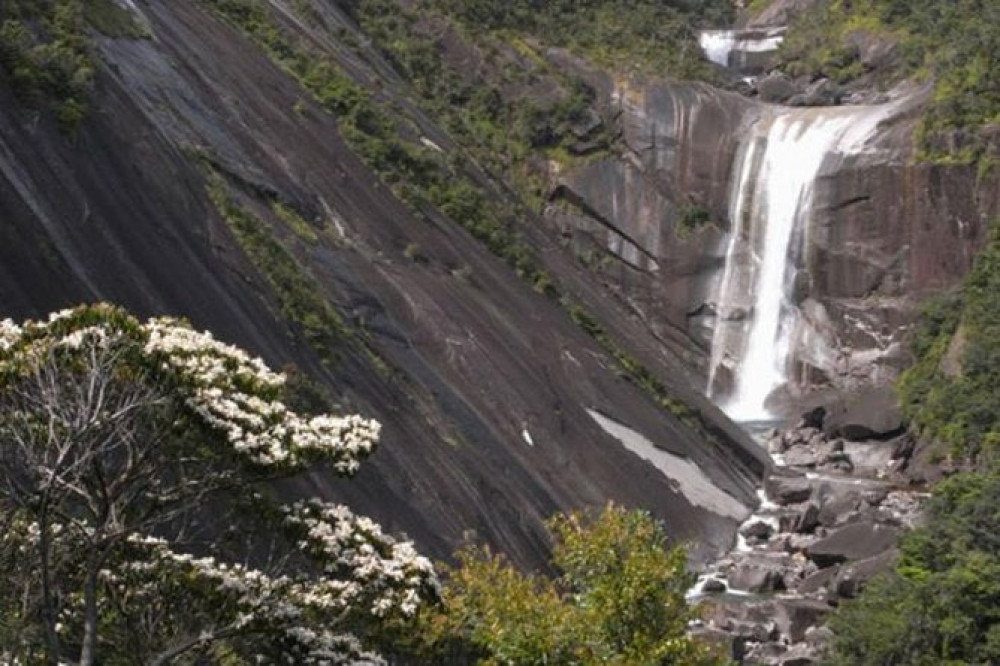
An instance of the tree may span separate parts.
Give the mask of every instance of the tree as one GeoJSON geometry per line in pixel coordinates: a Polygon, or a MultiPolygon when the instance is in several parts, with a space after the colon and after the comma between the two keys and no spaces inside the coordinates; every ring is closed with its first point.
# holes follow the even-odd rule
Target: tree
{"type": "Polygon", "coordinates": [[[686,635],[687,622],[694,617],[683,596],[694,580],[685,570],[686,557],[681,547],[667,548],[664,527],[645,513],[609,505],[602,511],[555,516],[548,524],[554,542],[552,564],[559,577],[522,574],[486,548],[467,548],[458,555],[459,565],[446,571],[442,610],[424,613],[422,617],[431,648],[454,660],[456,655],[485,664],[615,664],[642,665],[681,664],[685,666],[722,663],[704,646],[686,635]]]}
{"type": "Polygon", "coordinates": [[[348,508],[313,500],[282,506],[271,500],[265,482],[290,475],[314,463],[324,463],[342,476],[351,476],[377,443],[379,423],[356,416],[300,416],[282,402],[285,377],[242,351],[167,317],[141,323],[121,309],[101,304],[55,313],[46,321],[0,322],[0,507],[6,529],[0,539],[1,658],[10,663],[167,664],[203,658],[230,663],[340,663],[379,660],[365,647],[384,625],[411,615],[437,592],[432,566],[408,542],[391,539],[370,519],[354,516],[348,508]]]}

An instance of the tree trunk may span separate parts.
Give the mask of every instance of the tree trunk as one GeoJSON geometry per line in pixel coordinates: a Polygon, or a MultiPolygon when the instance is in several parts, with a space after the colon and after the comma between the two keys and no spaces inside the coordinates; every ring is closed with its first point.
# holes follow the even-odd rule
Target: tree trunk
{"type": "Polygon", "coordinates": [[[57,666],[60,662],[60,649],[58,635],[56,628],[56,614],[53,606],[51,584],[51,575],[49,567],[49,557],[51,545],[47,513],[47,507],[43,506],[39,515],[39,531],[38,552],[40,563],[43,609],[47,647],[46,659],[49,666],[57,666]]]}
{"type": "Polygon", "coordinates": [[[96,652],[98,615],[97,608],[97,581],[100,562],[97,552],[96,546],[92,546],[93,552],[88,556],[86,576],[84,587],[84,634],[79,662],[80,666],[93,666],[96,652]]]}

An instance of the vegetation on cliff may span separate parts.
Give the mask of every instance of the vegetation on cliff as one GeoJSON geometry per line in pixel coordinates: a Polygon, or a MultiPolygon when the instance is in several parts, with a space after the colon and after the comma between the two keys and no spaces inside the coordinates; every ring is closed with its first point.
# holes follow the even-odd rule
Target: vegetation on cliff
{"type": "Polygon", "coordinates": [[[93,85],[95,67],[90,40],[90,29],[112,36],[137,38],[145,36],[145,31],[135,20],[130,12],[120,7],[112,0],[6,0],[0,6],[0,70],[8,76],[15,94],[30,107],[52,109],[61,128],[70,131],[84,118],[88,108],[88,96],[93,85]]]}
{"type": "Polygon", "coordinates": [[[996,389],[1000,379],[1000,230],[995,224],[988,243],[977,258],[974,266],[958,293],[941,296],[928,306],[913,335],[912,348],[916,363],[900,377],[898,390],[904,413],[924,437],[941,442],[950,448],[950,454],[962,462],[985,463],[995,458],[1000,444],[1000,396],[996,389]]]}
{"type": "Polygon", "coordinates": [[[995,59],[1000,47],[1000,3],[994,0],[821,0],[815,8],[800,15],[792,24],[781,50],[784,69],[793,75],[824,76],[844,84],[876,69],[875,73],[884,85],[910,77],[933,80],[933,93],[918,131],[918,158],[935,162],[979,163],[984,170],[999,161],[996,135],[1000,126],[1000,70],[995,59]],[[866,57],[866,49],[884,50],[876,60],[866,57]]]}
{"type": "Polygon", "coordinates": [[[837,635],[831,664],[885,665],[1000,662],[1000,492],[1000,470],[997,466],[1000,437],[1000,400],[996,391],[1000,378],[1000,228],[996,227],[959,292],[937,300],[928,307],[912,339],[916,363],[899,381],[899,393],[905,413],[918,433],[930,446],[945,445],[949,456],[970,469],[937,485],[928,507],[925,525],[908,533],[901,542],[902,557],[894,573],[870,585],[856,602],[846,604],[831,623],[837,635]]]}
{"type": "Polygon", "coordinates": [[[732,24],[734,17],[734,4],[728,0],[705,0],[698,2],[679,0],[631,0],[626,3],[610,0],[559,0],[555,1],[521,0],[499,3],[488,0],[433,0],[433,4],[471,29],[534,37],[549,46],[564,47],[595,62],[619,71],[641,70],[649,73],[685,78],[712,79],[714,70],[704,58],[698,45],[696,28],[732,24]]]}

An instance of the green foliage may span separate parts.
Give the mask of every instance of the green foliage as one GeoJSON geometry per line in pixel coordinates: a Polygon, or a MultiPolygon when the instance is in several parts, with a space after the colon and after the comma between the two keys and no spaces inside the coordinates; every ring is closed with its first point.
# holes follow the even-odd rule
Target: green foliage
{"type": "Polygon", "coordinates": [[[0,6],[0,68],[7,76],[15,93],[22,102],[32,108],[53,110],[60,128],[68,133],[74,130],[86,115],[88,107],[87,99],[93,84],[95,64],[88,32],[88,26],[107,36],[132,39],[149,36],[131,13],[109,0],[5,0],[0,6]]]}
{"type": "Polygon", "coordinates": [[[901,545],[903,554],[896,573],[871,584],[857,601],[846,604],[830,623],[837,635],[830,666],[874,666],[1000,663],[1000,539],[997,528],[1000,523],[1000,477],[994,472],[961,474],[940,484],[928,508],[926,525],[907,534],[901,545]]]}
{"type": "Polygon", "coordinates": [[[514,0],[500,3],[489,0],[433,0],[433,4],[472,30],[502,31],[535,37],[553,46],[565,47],[597,62],[621,70],[639,69],[657,74],[710,80],[714,71],[704,59],[698,46],[695,27],[726,25],[733,22],[733,3],[723,0],[709,0],[694,3],[675,0],[630,0],[624,3],[616,0],[558,0],[543,2],[536,0],[514,0]]]}
{"type": "Polygon", "coordinates": [[[93,63],[88,52],[88,41],[85,35],[84,5],[78,0],[11,0],[0,5],[0,67],[7,75],[16,94],[24,103],[34,107],[51,107],[54,111],[60,127],[67,131],[74,129],[86,114],[86,98],[93,80],[93,63]]]}
{"type": "Polygon", "coordinates": [[[916,329],[912,342],[912,349],[916,362],[900,379],[898,390],[904,412],[911,422],[927,436],[948,444],[956,456],[970,460],[993,457],[1000,439],[1000,393],[995,389],[1000,383],[1000,226],[995,226],[986,247],[982,250],[960,293],[934,301],[927,309],[916,329]],[[946,374],[945,360],[957,361],[958,367],[946,374]]]}
{"type": "Polygon", "coordinates": [[[482,664],[616,664],[627,665],[680,664],[691,666],[720,663],[705,646],[686,636],[687,621],[695,616],[683,597],[693,578],[685,570],[685,554],[680,547],[668,548],[663,526],[641,511],[629,511],[610,505],[600,512],[554,517],[548,524],[554,543],[552,562],[558,578],[522,574],[488,549],[468,548],[459,553],[459,566],[448,570],[443,592],[444,605],[440,612],[423,618],[427,651],[440,660],[456,654],[456,646],[463,646],[465,656],[476,655],[482,664]]]}
{"type": "Polygon", "coordinates": [[[149,38],[149,34],[145,27],[138,21],[133,13],[127,9],[122,7],[112,0],[84,0],[84,17],[89,25],[103,35],[114,38],[135,39],[149,38]]]}
{"type": "Polygon", "coordinates": [[[684,239],[688,238],[699,229],[711,222],[710,212],[705,209],[697,206],[686,206],[680,210],[675,229],[675,235],[679,238],[684,239]]]}
{"type": "Polygon", "coordinates": [[[986,125],[1000,123],[1000,68],[996,67],[995,54],[1000,52],[1000,3],[992,0],[822,0],[816,9],[802,14],[793,24],[782,47],[783,67],[793,75],[825,76],[839,82],[846,82],[866,73],[858,47],[851,45],[848,39],[856,34],[896,43],[897,54],[889,70],[881,73],[884,83],[893,83],[907,76],[930,74],[934,80],[934,94],[920,125],[917,137],[920,158],[932,162],[979,163],[983,170],[996,163],[980,130],[986,125]]]}
{"type": "Polygon", "coordinates": [[[231,196],[222,177],[210,170],[209,175],[209,195],[217,210],[255,266],[259,269],[279,302],[283,317],[296,325],[304,339],[325,363],[334,364],[338,357],[336,350],[351,342],[352,333],[335,310],[315,287],[315,281],[305,274],[295,259],[272,234],[264,222],[239,205],[231,196]]]}

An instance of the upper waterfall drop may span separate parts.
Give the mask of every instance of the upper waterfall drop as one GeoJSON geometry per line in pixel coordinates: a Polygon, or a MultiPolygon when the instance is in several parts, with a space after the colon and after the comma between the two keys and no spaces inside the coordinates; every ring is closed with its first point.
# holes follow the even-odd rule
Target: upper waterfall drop
{"type": "Polygon", "coordinates": [[[817,179],[834,158],[862,152],[880,122],[893,113],[895,103],[872,107],[845,107],[802,109],[767,107],[762,118],[753,126],[736,158],[730,201],[731,232],[724,273],[715,298],[717,315],[713,333],[708,392],[710,396],[719,396],[720,369],[725,368],[731,376],[730,390],[721,398],[723,409],[737,421],[765,420],[773,416],[765,403],[774,390],[788,382],[791,338],[800,314],[792,296],[804,236],[808,233],[814,210],[813,195],[817,179]]]}
{"type": "Polygon", "coordinates": [[[712,62],[724,67],[732,67],[741,68],[741,64],[732,60],[740,61],[746,58],[732,58],[732,53],[743,54],[758,54],[776,51],[783,41],[785,28],[773,28],[754,30],[704,30],[699,33],[699,43],[706,57],[712,62]]]}

